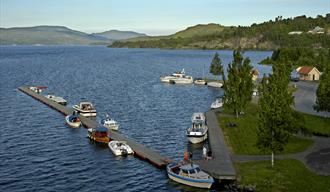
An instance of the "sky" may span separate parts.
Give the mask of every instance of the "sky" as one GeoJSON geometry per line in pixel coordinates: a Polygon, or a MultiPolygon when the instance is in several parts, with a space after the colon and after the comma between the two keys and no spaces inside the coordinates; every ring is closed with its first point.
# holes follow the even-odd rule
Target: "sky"
{"type": "Polygon", "coordinates": [[[89,33],[96,32],[101,32],[113,29],[134,31],[148,34],[149,35],[165,35],[172,34],[187,27],[199,24],[216,23],[227,26],[246,26],[256,23],[260,23],[273,19],[278,16],[285,18],[303,15],[314,17],[330,13],[330,0],[0,0],[0,27],[24,27],[42,25],[50,25],[65,26],[77,30],[89,33]]]}

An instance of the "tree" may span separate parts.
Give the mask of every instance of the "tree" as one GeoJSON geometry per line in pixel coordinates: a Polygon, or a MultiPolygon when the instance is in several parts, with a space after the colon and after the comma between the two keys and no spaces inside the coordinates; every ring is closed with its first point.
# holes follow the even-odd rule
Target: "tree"
{"type": "Polygon", "coordinates": [[[223,67],[221,63],[221,59],[219,58],[219,54],[217,53],[216,52],[212,60],[210,67],[210,73],[212,73],[212,74],[217,76],[218,75],[222,75],[223,77],[223,67]]]}
{"type": "Polygon", "coordinates": [[[259,108],[258,129],[258,133],[257,144],[258,148],[264,151],[271,151],[271,161],[272,167],[274,164],[274,153],[283,150],[285,145],[287,144],[288,140],[292,133],[296,133],[298,129],[296,120],[294,112],[291,107],[294,101],[293,98],[292,93],[288,91],[288,86],[290,79],[290,72],[291,67],[284,63],[276,63],[278,64],[273,66],[273,74],[268,77],[263,77],[259,91],[259,100],[258,104],[259,108]]]}
{"type": "Polygon", "coordinates": [[[316,93],[317,98],[316,99],[316,105],[313,107],[318,111],[325,111],[330,112],[330,66],[327,66],[325,70],[322,75],[321,74],[320,80],[316,93]]]}
{"type": "Polygon", "coordinates": [[[252,76],[251,71],[252,67],[250,64],[250,59],[246,58],[244,59],[240,51],[241,50],[234,50],[233,55],[233,62],[229,63],[227,73],[228,71],[228,77],[226,81],[223,77],[224,83],[224,89],[225,93],[224,98],[224,105],[225,107],[233,110],[238,118],[239,113],[243,112],[246,108],[247,103],[251,100],[253,87],[252,76]]]}

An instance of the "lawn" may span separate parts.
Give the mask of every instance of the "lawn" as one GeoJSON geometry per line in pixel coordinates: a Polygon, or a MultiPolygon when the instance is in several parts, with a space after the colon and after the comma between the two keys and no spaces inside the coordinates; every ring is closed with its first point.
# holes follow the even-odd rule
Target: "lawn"
{"type": "Polygon", "coordinates": [[[275,161],[275,165],[272,169],[269,161],[265,161],[242,163],[237,163],[236,166],[238,169],[239,175],[240,185],[245,186],[255,186],[257,191],[277,192],[282,191],[297,191],[301,192],[308,191],[330,191],[330,176],[320,176],[313,173],[304,167],[302,163],[297,160],[289,159],[284,160],[279,160],[275,161]]]}
{"type": "Polygon", "coordinates": [[[326,118],[312,115],[302,113],[298,113],[301,114],[303,116],[304,120],[304,124],[308,131],[309,131],[315,135],[319,135],[326,136],[330,137],[330,118],[326,118]]]}
{"type": "MultiPolygon", "coordinates": [[[[258,117],[258,113],[256,104],[249,104],[244,116],[239,118],[233,117],[229,117],[219,114],[218,118],[221,128],[223,129],[226,140],[229,144],[235,154],[255,155],[270,154],[265,152],[261,152],[256,146],[257,137],[258,117]],[[235,122],[238,126],[232,128],[225,126],[229,122],[235,122]]],[[[313,144],[313,140],[307,139],[299,138],[294,136],[289,139],[289,143],[288,143],[283,151],[276,154],[284,154],[295,153],[300,152],[305,150],[313,144]]]]}

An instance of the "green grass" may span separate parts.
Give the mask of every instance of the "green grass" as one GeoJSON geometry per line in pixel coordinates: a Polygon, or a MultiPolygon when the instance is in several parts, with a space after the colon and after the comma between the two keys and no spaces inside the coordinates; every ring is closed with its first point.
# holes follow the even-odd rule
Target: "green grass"
{"type": "Polygon", "coordinates": [[[272,169],[269,161],[265,161],[242,163],[237,163],[236,165],[238,169],[239,175],[240,185],[247,186],[255,186],[257,191],[276,192],[285,191],[297,191],[302,192],[306,191],[329,192],[330,190],[330,176],[321,176],[317,175],[306,169],[302,163],[296,160],[290,159],[280,160],[275,161],[275,165],[272,169]]]}
{"type": "Polygon", "coordinates": [[[321,135],[330,137],[330,118],[326,118],[312,115],[302,113],[298,113],[301,114],[303,116],[304,120],[304,124],[307,130],[315,135],[321,135]]]}
{"type": "MultiPolygon", "coordinates": [[[[229,144],[235,154],[256,155],[269,154],[269,152],[262,152],[257,148],[256,144],[257,138],[258,116],[257,106],[254,104],[249,104],[247,108],[246,112],[244,116],[239,118],[234,117],[230,117],[219,115],[218,118],[220,125],[224,132],[226,140],[229,144]],[[229,122],[235,122],[237,125],[237,127],[231,128],[225,126],[229,122]]],[[[295,153],[303,151],[313,144],[312,140],[295,137],[294,136],[289,139],[288,143],[285,147],[283,151],[276,154],[284,154],[295,153]]]]}

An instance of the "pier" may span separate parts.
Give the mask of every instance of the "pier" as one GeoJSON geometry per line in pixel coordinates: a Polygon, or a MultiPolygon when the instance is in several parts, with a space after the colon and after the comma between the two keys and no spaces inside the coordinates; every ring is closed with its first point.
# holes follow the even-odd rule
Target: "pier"
{"type": "Polygon", "coordinates": [[[208,133],[209,145],[211,149],[212,153],[212,160],[199,160],[194,162],[199,164],[202,169],[208,173],[213,177],[222,180],[236,180],[236,171],[233,164],[230,153],[224,139],[225,139],[221,129],[220,129],[215,112],[212,110],[205,113],[207,123],[208,127],[208,133]]]}
{"type": "MultiPolygon", "coordinates": [[[[224,137],[222,132],[218,124],[217,118],[214,111],[208,111],[205,115],[207,120],[208,126],[208,134],[209,142],[213,157],[213,159],[209,160],[198,160],[194,162],[199,164],[202,170],[208,173],[213,177],[217,179],[224,180],[236,180],[236,172],[232,162],[230,154],[228,149],[224,141],[224,137]]],[[[152,149],[147,147],[140,143],[132,139],[125,136],[121,133],[117,131],[109,130],[109,136],[111,140],[117,140],[126,141],[129,146],[133,149],[135,156],[150,163],[159,168],[165,168],[167,164],[173,162],[173,160],[165,156],[163,156],[156,151],[152,149]]],[[[65,106],[59,104],[33,91],[27,86],[17,88],[22,92],[43,103],[53,109],[65,115],[72,114],[74,110],[65,106]]],[[[94,128],[100,126],[94,119],[87,118],[80,115],[81,123],[87,128],[94,128]]]]}
{"type": "MultiPolygon", "coordinates": [[[[162,156],[157,152],[125,136],[119,132],[110,130],[109,132],[110,132],[109,136],[111,140],[115,140],[126,141],[129,146],[133,149],[134,153],[134,155],[141,159],[149,162],[155,166],[159,168],[164,168],[169,163],[174,161],[170,159],[170,158],[162,156]]],[[[61,113],[66,116],[67,115],[72,114],[74,110],[71,108],[66,107],[55,102],[37,93],[36,93],[29,89],[29,87],[25,86],[23,87],[19,87],[18,89],[22,92],[43,103],[53,109],[61,113]]],[[[99,126],[97,122],[95,120],[88,118],[84,117],[80,115],[81,116],[79,116],[83,125],[87,128],[95,128],[99,126]]]]}

